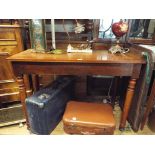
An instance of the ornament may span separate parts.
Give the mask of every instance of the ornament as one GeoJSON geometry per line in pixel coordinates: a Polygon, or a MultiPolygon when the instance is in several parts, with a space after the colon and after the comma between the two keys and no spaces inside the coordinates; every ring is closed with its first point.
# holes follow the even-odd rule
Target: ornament
{"type": "Polygon", "coordinates": [[[76,28],[75,26],[74,30],[76,34],[79,33],[83,32],[85,30],[84,23],[83,25],[81,24],[76,20],[76,28]]]}
{"type": "Polygon", "coordinates": [[[112,27],[112,31],[117,38],[119,38],[123,36],[123,35],[127,33],[128,29],[128,25],[125,21],[124,23],[122,20],[118,22],[113,24],[112,27]]]}
{"type": "Polygon", "coordinates": [[[128,24],[127,22],[123,22],[123,20],[119,20],[121,21],[112,24],[112,31],[114,35],[115,35],[117,40],[116,41],[116,45],[111,47],[109,50],[110,52],[114,54],[117,53],[126,53],[130,50],[127,48],[120,47],[119,42],[120,44],[119,39],[125,35],[128,31],[128,24]]]}

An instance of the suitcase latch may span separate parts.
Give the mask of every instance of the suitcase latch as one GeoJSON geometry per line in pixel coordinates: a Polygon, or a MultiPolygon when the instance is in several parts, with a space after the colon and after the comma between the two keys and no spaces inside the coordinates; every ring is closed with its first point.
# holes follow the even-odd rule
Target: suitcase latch
{"type": "Polygon", "coordinates": [[[42,100],[44,99],[48,99],[50,95],[46,94],[41,94],[41,95],[37,97],[42,100]]]}

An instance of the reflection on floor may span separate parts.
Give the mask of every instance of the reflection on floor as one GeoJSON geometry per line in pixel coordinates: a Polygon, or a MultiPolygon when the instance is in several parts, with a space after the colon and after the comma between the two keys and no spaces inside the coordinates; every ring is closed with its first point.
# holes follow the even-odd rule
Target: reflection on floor
{"type": "MultiPolygon", "coordinates": [[[[143,130],[144,131],[139,130],[138,132],[135,132],[131,129],[129,124],[127,122],[126,129],[126,130],[122,132],[118,130],[119,125],[120,117],[121,112],[119,106],[116,105],[114,111],[114,113],[116,121],[116,129],[114,134],[117,135],[155,135],[155,133],[150,131],[149,129],[146,125],[143,130]]],[[[26,125],[22,126],[18,125],[10,125],[12,126],[2,127],[0,129],[0,135],[31,135],[29,131],[27,130],[26,125]]],[[[63,125],[61,121],[51,134],[52,135],[63,135],[66,133],[63,130],[63,125]]]]}

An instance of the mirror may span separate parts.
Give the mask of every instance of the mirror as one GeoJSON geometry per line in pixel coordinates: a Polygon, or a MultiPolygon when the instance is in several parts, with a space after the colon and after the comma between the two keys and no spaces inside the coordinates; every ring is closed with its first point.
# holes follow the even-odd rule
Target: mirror
{"type": "Polygon", "coordinates": [[[131,25],[129,37],[132,38],[139,38],[148,39],[152,39],[153,36],[155,32],[155,19],[134,19],[131,21],[131,25]]]}
{"type": "MultiPolygon", "coordinates": [[[[127,36],[128,39],[135,39],[152,40],[155,34],[155,19],[123,19],[123,20],[128,22],[129,26],[129,28],[127,36]]],[[[115,37],[112,32],[111,27],[112,24],[119,21],[121,19],[100,19],[99,29],[99,33],[98,37],[104,39],[110,38],[111,39],[115,38],[115,37]]]]}
{"type": "Polygon", "coordinates": [[[120,21],[120,19],[110,19],[106,18],[108,19],[100,19],[99,32],[99,38],[105,39],[108,38],[115,38],[115,36],[112,31],[111,27],[113,23],[120,21]]]}

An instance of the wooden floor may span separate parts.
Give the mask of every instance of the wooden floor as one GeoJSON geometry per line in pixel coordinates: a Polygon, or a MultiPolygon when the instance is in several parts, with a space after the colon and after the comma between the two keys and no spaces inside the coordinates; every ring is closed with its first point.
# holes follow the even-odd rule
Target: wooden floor
{"type": "MultiPolygon", "coordinates": [[[[144,128],[143,131],[139,130],[138,132],[134,132],[131,128],[129,124],[127,122],[126,129],[126,130],[122,132],[118,130],[119,125],[120,117],[121,112],[119,106],[116,105],[114,109],[114,114],[116,122],[116,129],[114,133],[116,135],[155,135],[155,133],[148,129],[147,124],[144,128]]],[[[17,125],[13,125],[5,127],[1,127],[0,130],[0,135],[31,135],[31,134],[27,129],[25,124],[22,125],[24,126],[22,126],[18,124],[17,125]]],[[[61,121],[56,128],[55,128],[51,134],[52,135],[63,135],[67,134],[63,131],[63,125],[61,121]]]]}

